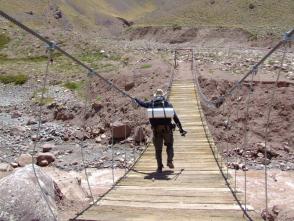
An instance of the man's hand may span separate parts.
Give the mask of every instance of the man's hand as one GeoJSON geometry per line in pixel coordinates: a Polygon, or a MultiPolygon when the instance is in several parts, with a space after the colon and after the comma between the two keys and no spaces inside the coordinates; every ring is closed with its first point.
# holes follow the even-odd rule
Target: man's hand
{"type": "Polygon", "coordinates": [[[139,106],[138,101],[137,100],[139,99],[135,98],[133,99],[132,100],[132,105],[136,110],[139,106]]]}
{"type": "Polygon", "coordinates": [[[185,136],[187,133],[188,132],[182,129],[180,129],[180,132],[181,136],[185,136]]]}

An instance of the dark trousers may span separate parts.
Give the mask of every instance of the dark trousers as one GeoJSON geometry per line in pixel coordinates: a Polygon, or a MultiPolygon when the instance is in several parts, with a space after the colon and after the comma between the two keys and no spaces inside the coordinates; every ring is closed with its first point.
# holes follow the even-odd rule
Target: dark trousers
{"type": "Polygon", "coordinates": [[[167,161],[172,163],[174,155],[173,144],[174,139],[173,138],[173,132],[171,127],[167,125],[157,125],[159,126],[154,126],[152,127],[153,133],[153,142],[155,149],[156,158],[157,162],[157,166],[162,168],[163,167],[162,160],[162,151],[163,143],[167,146],[166,150],[167,154],[167,161]]]}

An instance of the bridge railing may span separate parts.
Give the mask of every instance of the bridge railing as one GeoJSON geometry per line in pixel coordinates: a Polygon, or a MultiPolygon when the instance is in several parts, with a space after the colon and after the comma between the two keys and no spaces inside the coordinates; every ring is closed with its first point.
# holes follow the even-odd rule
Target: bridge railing
{"type": "MultiPolygon", "coordinates": [[[[212,147],[215,158],[224,177],[228,186],[231,190],[241,208],[248,219],[252,220],[248,212],[248,188],[249,178],[247,172],[249,170],[248,157],[250,145],[256,144],[255,140],[250,140],[250,135],[253,131],[251,119],[254,117],[251,109],[254,104],[254,96],[259,96],[255,94],[254,84],[259,81],[255,81],[256,76],[262,71],[262,66],[269,57],[277,51],[282,58],[276,72],[276,78],[271,91],[267,100],[267,107],[264,116],[264,131],[260,131],[263,141],[263,147],[264,189],[264,198],[265,208],[262,213],[262,217],[266,220],[270,220],[271,216],[269,211],[268,182],[268,167],[269,159],[268,155],[269,149],[269,136],[271,128],[270,126],[273,113],[273,107],[277,101],[276,94],[283,67],[287,53],[287,50],[294,38],[294,29],[285,34],[282,40],[254,65],[245,75],[223,94],[213,100],[206,95],[200,83],[201,74],[195,61],[198,53],[192,50],[192,69],[195,87],[198,93],[199,100],[206,111],[215,112],[222,115],[222,122],[214,122],[223,125],[223,133],[222,141],[216,142],[217,147],[212,147]],[[235,162],[229,162],[229,156],[231,152],[229,149],[232,137],[228,133],[232,130],[243,138],[237,141],[234,148],[236,151],[240,150],[241,154],[234,153],[233,157],[235,162]],[[243,189],[238,188],[237,175],[238,171],[243,172],[244,180],[243,189]],[[236,196],[239,191],[244,193],[243,205],[240,199],[236,196]],[[230,181],[229,169],[233,169],[233,175],[230,181]],[[282,54],[279,52],[281,47],[282,54]]],[[[207,125],[208,120],[202,112],[203,123],[206,130],[207,136],[210,136],[210,132],[216,136],[215,127],[207,125]]]]}

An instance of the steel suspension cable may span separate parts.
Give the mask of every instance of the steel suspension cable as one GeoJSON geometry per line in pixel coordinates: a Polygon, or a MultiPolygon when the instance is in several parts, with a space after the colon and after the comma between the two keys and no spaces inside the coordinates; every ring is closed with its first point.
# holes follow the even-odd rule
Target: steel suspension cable
{"type": "Polygon", "coordinates": [[[248,136],[249,130],[248,126],[250,118],[249,117],[249,110],[251,99],[252,92],[253,88],[253,78],[256,73],[257,75],[257,68],[254,73],[251,74],[251,78],[248,95],[247,94],[246,109],[245,115],[244,130],[244,140],[243,144],[244,162],[244,186],[245,192],[244,201],[245,211],[247,211],[247,160],[246,156],[247,154],[248,136]]]}
{"type": "MultiPolygon", "coordinates": [[[[242,128],[238,126],[239,117],[240,109],[240,100],[238,96],[237,100],[237,104],[236,119],[237,123],[236,124],[238,128],[237,136],[238,134],[239,136],[241,129],[242,128]]],[[[237,167],[236,169],[234,165],[235,170],[234,168],[235,171],[234,176],[235,176],[234,185],[235,192],[237,192],[237,167]]],[[[234,160],[235,162],[237,157],[238,158],[236,155],[235,151],[234,154],[234,160]]],[[[240,94],[241,86],[240,84],[239,86],[238,95],[240,94]]],[[[238,151],[238,144],[236,148],[237,148],[238,151]]]]}
{"type": "Polygon", "coordinates": [[[36,148],[37,144],[40,139],[41,126],[42,122],[43,109],[42,106],[44,102],[46,86],[47,84],[47,80],[49,73],[49,67],[53,60],[53,53],[54,47],[52,47],[52,43],[51,42],[48,46],[47,50],[46,50],[48,54],[47,62],[44,75],[43,80],[41,95],[39,106],[38,117],[38,124],[36,136],[33,147],[32,160],[31,164],[33,169],[34,175],[37,181],[37,183],[41,192],[42,197],[45,201],[48,208],[54,220],[57,221],[57,218],[53,211],[47,198],[46,193],[44,193],[43,188],[40,182],[35,166],[35,161],[34,156],[35,158],[36,148]]]}
{"type": "MultiPolygon", "coordinates": [[[[112,183],[113,187],[115,185],[115,181],[114,166],[114,127],[113,123],[114,125],[113,116],[112,118],[111,133],[111,153],[112,157],[111,162],[112,178],[112,183]]],[[[113,104],[115,103],[113,101],[112,106],[114,106],[113,104]]],[[[114,101],[114,99],[111,100],[114,101]]]]}
{"type": "MultiPolygon", "coordinates": [[[[84,137],[82,137],[79,146],[80,144],[80,150],[83,164],[85,176],[87,182],[88,188],[90,195],[91,198],[94,205],[95,200],[94,199],[94,198],[90,184],[88,175],[87,170],[87,165],[85,161],[85,157],[84,150],[85,146],[84,145],[84,137]]],[[[89,94],[90,86],[90,80],[91,74],[88,74],[88,77],[86,81],[85,94],[84,112],[83,115],[83,123],[82,127],[86,132],[86,120],[88,104],[90,93],[89,94]]]]}

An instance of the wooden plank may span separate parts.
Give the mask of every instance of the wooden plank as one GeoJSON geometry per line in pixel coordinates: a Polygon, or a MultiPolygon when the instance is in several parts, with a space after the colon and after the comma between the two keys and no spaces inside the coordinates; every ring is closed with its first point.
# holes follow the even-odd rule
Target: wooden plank
{"type": "MultiPolygon", "coordinates": [[[[103,200],[97,203],[97,205],[122,206],[132,207],[139,208],[152,208],[173,209],[182,209],[203,210],[208,210],[206,211],[213,210],[235,210],[240,211],[240,209],[239,205],[235,204],[208,204],[202,203],[198,204],[194,203],[189,204],[183,203],[166,203],[146,202],[139,202],[127,201],[129,202],[121,201],[111,201],[103,200]]],[[[249,211],[254,209],[250,206],[246,207],[249,211]]]]}

